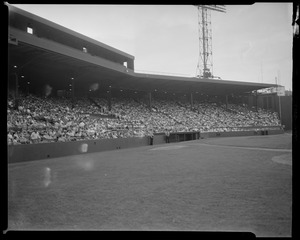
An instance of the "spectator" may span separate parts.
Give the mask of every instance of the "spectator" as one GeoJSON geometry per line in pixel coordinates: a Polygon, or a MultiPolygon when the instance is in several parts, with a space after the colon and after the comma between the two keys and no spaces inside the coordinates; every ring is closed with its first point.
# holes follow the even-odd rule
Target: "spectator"
{"type": "Polygon", "coordinates": [[[34,131],[32,132],[30,137],[33,143],[38,143],[40,139],[40,136],[38,131],[34,131]]]}
{"type": "Polygon", "coordinates": [[[169,139],[170,137],[170,133],[168,129],[166,129],[165,134],[166,139],[166,143],[170,143],[169,139]]]}
{"type": "Polygon", "coordinates": [[[149,135],[150,145],[153,145],[153,141],[154,135],[152,130],[151,129],[148,133],[149,135]]]}

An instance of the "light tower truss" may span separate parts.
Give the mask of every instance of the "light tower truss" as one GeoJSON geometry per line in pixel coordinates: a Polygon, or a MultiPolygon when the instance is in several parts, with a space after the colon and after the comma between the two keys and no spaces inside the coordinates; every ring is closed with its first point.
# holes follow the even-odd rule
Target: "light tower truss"
{"type": "Polygon", "coordinates": [[[198,22],[199,44],[199,55],[197,67],[196,72],[196,76],[206,78],[213,78],[213,68],[212,47],[212,39],[211,16],[211,10],[216,11],[222,12],[226,12],[225,5],[196,5],[198,12],[198,22]]]}

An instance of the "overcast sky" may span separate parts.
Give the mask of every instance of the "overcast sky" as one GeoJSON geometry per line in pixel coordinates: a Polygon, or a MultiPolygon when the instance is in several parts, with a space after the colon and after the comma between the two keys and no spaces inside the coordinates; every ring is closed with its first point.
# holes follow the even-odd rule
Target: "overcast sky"
{"type": "MultiPolygon", "coordinates": [[[[191,5],[48,5],[27,5],[13,4],[15,6],[87,36],[135,56],[135,69],[156,73],[168,73],[181,74],[185,76],[195,76],[199,55],[198,23],[197,8],[191,5]]],[[[285,86],[286,90],[292,89],[292,3],[256,3],[252,5],[226,5],[226,13],[211,11],[212,29],[213,63],[213,74],[226,80],[271,83],[275,83],[275,77],[279,77],[279,84],[285,86]]]]}

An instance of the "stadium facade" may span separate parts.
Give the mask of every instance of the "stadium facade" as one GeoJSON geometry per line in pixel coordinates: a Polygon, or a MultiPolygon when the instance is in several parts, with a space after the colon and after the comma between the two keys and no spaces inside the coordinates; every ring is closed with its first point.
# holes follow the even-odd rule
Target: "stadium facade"
{"type": "Polygon", "coordinates": [[[276,111],[285,111],[286,118],[284,124],[289,130],[291,127],[291,100],[284,100],[284,106],[278,106],[282,103],[276,94],[258,94],[258,90],[275,87],[275,84],[258,83],[250,82],[190,77],[168,76],[162,75],[137,73],[134,69],[134,56],[107,45],[64,27],[8,4],[9,11],[8,42],[8,87],[18,98],[18,89],[22,88],[36,94],[43,93],[46,84],[50,84],[54,94],[68,94],[72,96],[86,94],[90,94],[92,84],[98,84],[99,88],[95,94],[107,94],[108,98],[113,94],[119,94],[125,91],[138,94],[145,94],[151,107],[151,99],[157,94],[171,94],[175,97],[187,97],[193,104],[193,99],[201,98],[201,96],[211,96],[228,103],[228,101],[239,101],[247,104],[251,107],[261,107],[276,111]]]}

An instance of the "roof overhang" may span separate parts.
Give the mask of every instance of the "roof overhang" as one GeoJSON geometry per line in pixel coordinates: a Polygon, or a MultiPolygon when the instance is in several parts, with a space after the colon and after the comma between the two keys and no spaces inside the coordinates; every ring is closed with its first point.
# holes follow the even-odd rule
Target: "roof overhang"
{"type": "Polygon", "coordinates": [[[50,44],[24,41],[19,38],[16,44],[9,44],[8,58],[10,68],[18,64],[18,70],[20,74],[29,76],[33,79],[37,79],[41,82],[45,81],[50,82],[58,88],[63,87],[67,84],[72,77],[76,79],[78,86],[82,86],[97,82],[103,87],[111,86],[114,88],[130,89],[140,91],[163,91],[177,93],[191,93],[195,92],[204,93],[208,95],[244,94],[252,91],[277,86],[274,84],[269,84],[235,81],[225,80],[207,79],[188,77],[169,76],[137,73],[125,67],[97,57],[89,56],[79,51],[68,49],[63,46],[56,48],[50,44]]]}

